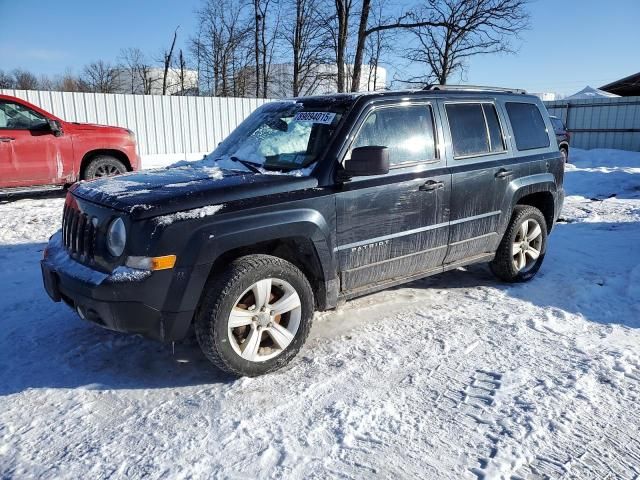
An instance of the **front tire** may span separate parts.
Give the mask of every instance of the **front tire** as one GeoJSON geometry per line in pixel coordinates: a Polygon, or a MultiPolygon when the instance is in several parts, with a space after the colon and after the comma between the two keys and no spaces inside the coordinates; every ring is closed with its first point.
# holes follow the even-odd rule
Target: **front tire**
{"type": "Polygon", "coordinates": [[[545,256],[547,240],[547,227],[545,219],[541,212],[537,208],[526,205],[517,205],[514,209],[510,223],[498,248],[494,259],[490,264],[491,271],[499,278],[504,281],[513,283],[531,280],[536,274],[540,268],[545,256]]]}
{"type": "Polygon", "coordinates": [[[235,375],[253,377],[274,371],[287,365],[302,347],[310,331],[314,309],[313,291],[305,275],[295,266],[280,258],[267,255],[249,255],[233,261],[224,272],[211,278],[205,286],[205,292],[195,317],[195,327],[197,340],[206,357],[215,365],[222,370],[235,375]]]}
{"type": "Polygon", "coordinates": [[[107,155],[99,155],[91,159],[86,167],[82,176],[82,180],[91,180],[122,174],[128,171],[123,162],[114,157],[107,155]]]}

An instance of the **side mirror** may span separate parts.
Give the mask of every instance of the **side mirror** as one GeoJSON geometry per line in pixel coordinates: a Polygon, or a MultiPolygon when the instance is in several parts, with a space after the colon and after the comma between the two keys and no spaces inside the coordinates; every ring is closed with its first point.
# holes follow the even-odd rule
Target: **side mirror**
{"type": "Polygon", "coordinates": [[[349,177],[383,175],[389,173],[389,155],[388,148],[384,146],[365,146],[353,149],[351,155],[350,159],[345,161],[343,174],[349,177]]]}
{"type": "Polygon", "coordinates": [[[47,122],[48,126],[51,131],[56,137],[61,136],[63,132],[62,131],[61,127],[58,121],[52,119],[48,119],[47,122]]]}

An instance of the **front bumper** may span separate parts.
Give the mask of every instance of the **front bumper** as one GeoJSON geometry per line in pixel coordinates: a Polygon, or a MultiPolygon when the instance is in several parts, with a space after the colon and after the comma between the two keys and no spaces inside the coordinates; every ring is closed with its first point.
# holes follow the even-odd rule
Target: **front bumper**
{"type": "Polygon", "coordinates": [[[84,319],[111,330],[139,334],[160,341],[177,341],[186,337],[195,309],[173,311],[162,307],[172,303],[169,292],[176,292],[173,271],[144,272],[135,270],[117,271],[112,274],[103,273],[85,266],[70,258],[60,242],[59,234],[55,234],[48,244],[46,257],[40,262],[44,286],[49,296],[56,302],[63,301],[73,309],[84,319]]]}

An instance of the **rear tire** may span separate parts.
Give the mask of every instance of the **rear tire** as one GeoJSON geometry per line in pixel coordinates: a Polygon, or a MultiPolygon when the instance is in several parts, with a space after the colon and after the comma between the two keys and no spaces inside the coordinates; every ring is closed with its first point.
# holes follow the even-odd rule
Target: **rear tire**
{"type": "Polygon", "coordinates": [[[91,159],[86,167],[82,176],[82,180],[91,180],[126,173],[128,170],[124,163],[113,156],[105,155],[99,155],[91,159]]]}
{"type": "Polygon", "coordinates": [[[540,268],[545,256],[547,240],[547,227],[545,219],[541,212],[537,208],[526,205],[517,205],[514,209],[510,223],[496,252],[496,256],[490,264],[491,271],[501,280],[512,283],[530,281],[536,274],[540,268]]]}
{"type": "Polygon", "coordinates": [[[560,152],[562,156],[565,163],[568,163],[568,148],[564,147],[560,147],[560,152]]]}
{"type": "Polygon", "coordinates": [[[287,365],[302,347],[310,331],[314,309],[313,291],[305,275],[295,266],[280,258],[267,255],[249,255],[233,261],[224,272],[218,273],[208,281],[195,318],[195,329],[198,342],[205,356],[220,369],[233,375],[253,377],[275,371],[287,365]]]}

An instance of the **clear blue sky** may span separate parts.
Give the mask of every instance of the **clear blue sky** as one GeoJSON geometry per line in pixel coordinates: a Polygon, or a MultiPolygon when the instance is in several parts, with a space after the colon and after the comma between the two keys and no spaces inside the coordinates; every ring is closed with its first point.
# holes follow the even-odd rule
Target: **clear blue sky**
{"type": "MultiPolygon", "coordinates": [[[[640,70],[640,0],[610,0],[606,2],[587,0],[536,0],[530,4],[531,28],[522,35],[517,55],[494,55],[473,59],[465,79],[468,83],[518,87],[537,92],[547,91],[563,93],[573,93],[588,84],[596,87],[640,70]]],[[[104,2],[89,0],[60,0],[53,2],[38,0],[0,0],[0,69],[25,68],[39,74],[58,74],[69,68],[78,73],[84,64],[99,59],[115,61],[121,48],[137,46],[152,57],[158,57],[163,46],[167,45],[176,26],[180,25],[180,40],[184,42],[195,29],[196,23],[194,12],[201,0],[111,0],[104,2]]]]}

